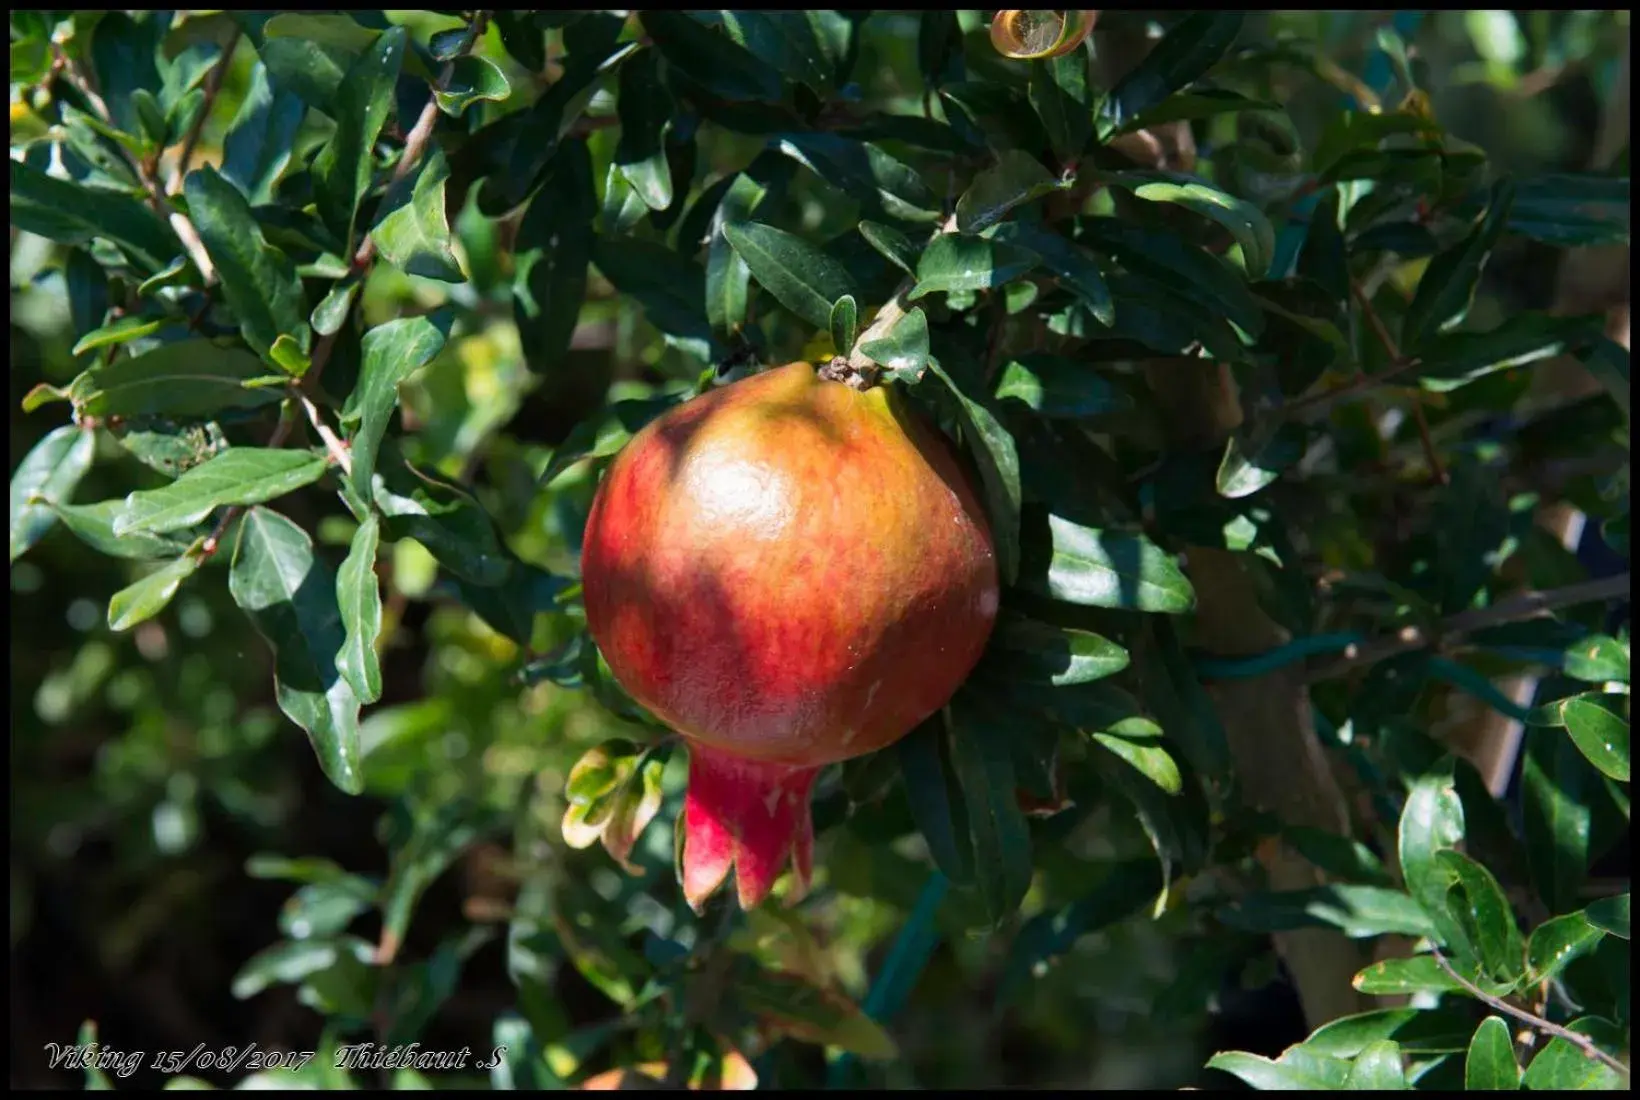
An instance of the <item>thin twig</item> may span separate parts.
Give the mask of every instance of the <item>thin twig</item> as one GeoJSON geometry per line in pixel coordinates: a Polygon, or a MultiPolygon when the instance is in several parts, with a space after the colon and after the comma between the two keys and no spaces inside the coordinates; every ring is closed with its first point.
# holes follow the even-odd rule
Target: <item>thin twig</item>
{"type": "MultiPolygon", "coordinates": [[[[862,350],[866,343],[883,338],[906,314],[904,296],[916,287],[915,275],[908,275],[899,285],[890,299],[878,312],[870,326],[860,333],[847,357],[849,368],[858,374],[872,378],[880,368],[862,350]]],[[[936,231],[935,236],[956,232],[957,226],[956,217],[953,213],[936,231]]]]}
{"type": "Polygon", "coordinates": [[[332,458],[343,472],[351,476],[352,467],[350,454],[347,446],[324,421],[318,407],[306,393],[300,393],[298,400],[318,436],[325,445],[332,458]]]}
{"type": "MultiPolygon", "coordinates": [[[[1364,317],[1389,356],[1391,364],[1399,364],[1405,361],[1397,342],[1391,334],[1366,293],[1358,282],[1351,279],[1351,290],[1361,309],[1364,317]]],[[[1438,484],[1447,485],[1450,479],[1440,460],[1434,445],[1420,399],[1415,396],[1412,401],[1412,411],[1426,459],[1433,478],[1438,484]]]]}
{"type": "Polygon", "coordinates": [[[1566,1041],[1581,1050],[1586,1057],[1601,1062],[1627,1079],[1630,1072],[1628,1067],[1619,1060],[1601,1049],[1587,1036],[1572,1031],[1484,992],[1460,974],[1438,950],[1432,954],[1439,967],[1468,993],[1495,1010],[1505,1013],[1547,1034],[1566,1041]]]}
{"type": "Polygon", "coordinates": [[[208,118],[214,105],[243,32],[236,28],[225,47],[222,54],[206,78],[202,104],[186,136],[177,159],[175,171],[169,189],[171,194],[176,194],[181,190],[191,159],[208,118]]]}
{"type": "Polygon", "coordinates": [[[1518,594],[1489,607],[1464,611],[1445,620],[1430,633],[1411,625],[1393,635],[1345,651],[1344,656],[1311,673],[1308,679],[1312,682],[1329,679],[1400,654],[1423,648],[1489,627],[1530,618],[1552,610],[1626,596],[1631,592],[1630,574],[1626,572],[1621,575],[1583,582],[1543,592],[1531,591],[1518,594]]]}

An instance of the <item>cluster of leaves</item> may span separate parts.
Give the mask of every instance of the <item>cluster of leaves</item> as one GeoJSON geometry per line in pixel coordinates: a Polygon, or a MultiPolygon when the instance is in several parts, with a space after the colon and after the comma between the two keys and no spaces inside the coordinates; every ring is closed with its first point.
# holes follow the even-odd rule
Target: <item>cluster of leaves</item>
{"type": "MultiPolygon", "coordinates": [[[[1250,42],[1241,15],[1196,12],[1172,20],[1135,65],[1116,44],[1146,40],[1146,20],[1105,13],[1088,45],[1032,62],[998,56],[978,12],[494,12],[13,15],[12,226],[53,243],[76,373],[32,389],[23,409],[70,408],[12,475],[11,561],[61,526],[95,551],[139,564],[106,604],[108,630],[139,635],[226,562],[226,593],[272,651],[273,697],[339,790],[388,798],[384,880],[314,858],[260,857],[249,873],[299,884],[279,918],[281,939],[243,966],[235,997],[286,984],[327,1020],[322,1049],[368,1034],[389,1045],[421,1038],[495,928],[479,920],[413,963],[398,958],[420,898],[463,855],[506,838],[505,944],[518,1006],[495,1019],[496,1087],[557,1086],[604,1057],[695,1083],[795,1073],[766,1054],[780,1035],[881,1059],[897,1049],[880,1022],[904,1002],[942,932],[976,969],[999,946],[1005,1001],[1016,1004],[1094,933],[1149,922],[1188,953],[1163,1010],[1199,1015],[1225,976],[1267,952],[1267,935],[1315,926],[1420,945],[1359,973],[1358,990],[1414,1002],[1333,1022],[1274,1061],[1230,1052],[1211,1063],[1262,1087],[1605,1087],[1627,1077],[1587,1053],[1627,1050],[1627,893],[1584,905],[1587,870],[1628,819],[1628,638],[1576,607],[1555,618],[1479,620],[1461,648],[1406,652],[1315,688],[1316,727],[1359,799],[1347,835],[1283,822],[1252,805],[1209,687],[1413,629],[1434,638],[1525,584],[1549,590],[1584,578],[1531,518],[1542,500],[1570,500],[1627,553],[1628,354],[1592,319],[1501,307],[1480,289],[1491,258],[1508,247],[1628,243],[1628,170],[1512,180],[1438,122],[1400,36],[1380,36],[1400,101],[1389,108],[1355,79],[1348,110],[1296,105],[1341,83],[1338,65],[1301,41],[1250,42]],[[648,419],[761,363],[854,356],[911,397],[972,459],[1005,576],[1004,610],[986,657],[948,708],[893,748],[833,770],[816,790],[822,886],[799,910],[694,923],[668,877],[680,768],[586,638],[575,576],[579,535],[600,469],[648,419]],[[1488,676],[1544,667],[1592,687],[1529,711],[1518,823],[1431,728],[1460,692],[1499,702],[1488,676]],[[1233,556],[1262,613],[1298,640],[1252,657],[1211,655],[1192,642],[1196,550],[1233,556]],[[409,599],[449,607],[450,669],[417,701],[387,698],[382,661],[409,599]],[[816,924],[852,899],[856,922],[910,915],[863,1007],[818,946],[816,924]],[[1232,376],[1246,414],[1228,439],[1186,428],[1178,394],[1232,376]],[[1557,409],[1530,403],[1531,366],[1578,357],[1606,391],[1557,409]],[[614,1020],[574,1027],[554,992],[567,965],[619,1009],[614,1020]],[[1254,853],[1287,845],[1329,878],[1312,890],[1272,890],[1254,853]],[[125,495],[77,503],[100,463],[143,468],[125,495]],[[544,444],[520,412],[543,395],[572,414],[544,444]],[[1557,1031],[1539,1048],[1511,1036],[1521,1014],[1557,1031]],[[1370,416],[1359,398],[1394,386],[1394,417],[1370,416]],[[600,841],[631,876],[572,852],[600,841]],[[1546,487],[1532,473],[1574,457],[1577,471],[1546,487]],[[1522,417],[1501,439],[1477,430],[1515,409],[1522,417]],[[367,916],[381,922],[377,943],[348,931],[367,916]]],[[[296,1077],[326,1088],[349,1081],[323,1054],[296,1077]]]]}

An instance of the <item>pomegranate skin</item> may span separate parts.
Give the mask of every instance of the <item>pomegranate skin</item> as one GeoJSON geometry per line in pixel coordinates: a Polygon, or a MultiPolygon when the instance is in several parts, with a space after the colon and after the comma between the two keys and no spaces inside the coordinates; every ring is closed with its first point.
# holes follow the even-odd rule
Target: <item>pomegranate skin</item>
{"type": "Polygon", "coordinates": [[[998,603],[998,573],[983,510],[947,443],[884,387],[861,391],[819,378],[808,364],[794,363],[707,393],[648,424],[616,458],[596,494],[584,536],[582,567],[588,628],[619,682],[633,697],[685,736],[743,759],[815,767],[873,751],[893,743],[944,704],[973,667],[989,636],[998,603]]]}
{"type": "Polygon", "coordinates": [[[690,742],[689,785],[682,816],[679,873],[684,895],[697,912],[734,869],[741,907],[758,905],[788,863],[796,874],[795,898],[806,890],[813,858],[809,792],[822,766],[890,746],[946,703],[980,657],[995,619],[999,593],[994,551],[982,507],[945,439],[884,387],[861,391],[819,378],[808,364],[797,362],[710,392],[649,423],[617,456],[596,493],[582,544],[583,591],[589,631],[621,686],[690,742]]]}

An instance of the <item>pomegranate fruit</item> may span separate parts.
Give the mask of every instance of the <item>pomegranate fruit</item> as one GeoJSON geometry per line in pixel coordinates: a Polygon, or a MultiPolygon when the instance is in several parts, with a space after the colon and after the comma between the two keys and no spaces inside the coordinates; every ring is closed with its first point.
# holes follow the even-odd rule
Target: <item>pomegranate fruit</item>
{"type": "Polygon", "coordinates": [[[585,532],[582,565],[588,628],[618,681],[630,694],[684,737],[690,748],[689,781],[681,823],[681,880],[686,899],[698,911],[734,868],[741,906],[758,905],[790,861],[802,894],[813,867],[809,793],[821,767],[891,745],[946,703],[981,655],[996,615],[998,578],[990,532],[974,491],[945,439],[887,387],[863,390],[822,378],[806,363],[793,363],[712,391],[648,423],[617,456],[596,492],[585,532]]]}

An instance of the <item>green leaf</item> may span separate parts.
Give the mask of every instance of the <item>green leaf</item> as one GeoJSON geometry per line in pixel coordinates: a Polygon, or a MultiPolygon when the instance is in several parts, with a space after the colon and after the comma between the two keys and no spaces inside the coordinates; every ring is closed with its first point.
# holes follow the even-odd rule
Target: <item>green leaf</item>
{"type": "Polygon", "coordinates": [[[307,105],[300,96],[285,90],[275,91],[271,84],[267,65],[259,62],[252,68],[249,86],[224,140],[221,175],[241,191],[250,204],[263,204],[271,200],[276,185],[293,157],[296,135],[306,113],[307,105]]]}
{"type": "Polygon", "coordinates": [[[771,139],[771,146],[808,168],[823,180],[863,203],[869,212],[879,210],[896,219],[913,222],[932,222],[939,217],[941,202],[916,171],[873,144],[827,133],[787,133],[771,139]]]}
{"type": "Polygon", "coordinates": [[[771,64],[737,43],[727,34],[719,34],[681,12],[649,10],[640,13],[641,24],[665,59],[688,78],[719,97],[730,101],[745,100],[772,102],[781,97],[782,73],[771,64]]]}
{"type": "Polygon", "coordinates": [[[1559,702],[1560,718],[1572,740],[1588,761],[1605,774],[1621,782],[1630,780],[1629,723],[1614,708],[1615,698],[1596,693],[1586,693],[1559,702]]]}
{"type": "Polygon", "coordinates": [[[357,494],[369,499],[378,451],[398,398],[398,386],[440,353],[448,336],[448,318],[417,317],[396,319],[369,331],[363,338],[358,382],[346,410],[347,418],[357,420],[357,426],[349,438],[352,465],[350,482],[357,494]]]}
{"type": "Polygon", "coordinates": [[[833,64],[828,59],[816,30],[807,17],[814,13],[802,11],[725,11],[721,13],[722,25],[730,38],[792,79],[804,84],[821,97],[829,95],[833,88],[833,64]]]}
{"type": "Polygon", "coordinates": [[[337,659],[337,669],[362,704],[375,703],[381,696],[381,673],[375,645],[382,628],[382,607],[379,582],[374,571],[380,535],[380,518],[372,512],[355,532],[348,554],[337,574],[337,599],[345,637],[337,659]]]}
{"type": "Polygon", "coordinates": [[[342,875],[331,881],[308,883],[295,892],[279,911],[279,925],[281,932],[292,940],[327,938],[343,933],[355,917],[371,909],[376,903],[380,888],[375,882],[357,875],[342,875]]]}
{"type": "Polygon", "coordinates": [[[68,389],[79,415],[92,418],[162,416],[191,418],[208,416],[230,408],[254,408],[281,401],[283,393],[271,388],[246,388],[246,382],[268,376],[268,368],[258,359],[235,347],[224,347],[207,340],[195,339],[162,345],[147,353],[118,359],[80,374],[68,389]]]}
{"type": "Polygon", "coordinates": [[[994,238],[1021,245],[1038,255],[1041,264],[1055,275],[1062,284],[1079,296],[1096,319],[1103,325],[1112,325],[1115,320],[1114,308],[1109,287],[1094,255],[1058,234],[1043,231],[1037,227],[1016,222],[1001,225],[994,238]]]}
{"type": "Polygon", "coordinates": [[[1176,795],[1182,791],[1182,778],[1177,765],[1165,748],[1159,744],[1161,729],[1147,720],[1140,719],[1123,722],[1110,731],[1092,733],[1095,743],[1122,760],[1167,794],[1176,795]]]}
{"type": "Polygon", "coordinates": [[[276,366],[294,379],[301,379],[311,365],[311,360],[292,337],[287,334],[279,334],[268,353],[268,357],[276,366]]]}
{"type": "Polygon", "coordinates": [[[472,104],[480,102],[502,102],[510,96],[511,88],[503,71],[493,62],[481,56],[466,54],[452,60],[450,78],[434,86],[434,95],[439,109],[449,116],[459,118],[472,104]]]}
{"type": "Polygon", "coordinates": [[[1306,434],[1300,426],[1289,422],[1264,439],[1253,438],[1245,440],[1233,435],[1227,442],[1215,479],[1215,486],[1218,494],[1229,499],[1239,499],[1256,493],[1271,484],[1303,456],[1308,442],[1306,434]]]}
{"type": "Polygon", "coordinates": [[[394,90],[409,39],[404,27],[394,27],[381,34],[358,54],[336,92],[333,113],[337,129],[313,161],[313,190],[320,217],[333,234],[345,242],[351,252],[356,211],[372,180],[374,147],[393,105],[394,90]]]}
{"type": "Polygon", "coordinates": [[[1355,989],[1368,995],[1391,996],[1428,992],[1439,993],[1461,991],[1464,987],[1441,967],[1432,955],[1420,955],[1410,958],[1392,959],[1379,962],[1365,968],[1356,975],[1352,983],[1355,989]]]}
{"type": "Polygon", "coordinates": [[[1603,634],[1592,634],[1566,649],[1562,670],[1567,676],[1587,682],[1598,683],[1615,682],[1628,683],[1630,678],[1630,656],[1628,643],[1603,634]]]}
{"type": "Polygon", "coordinates": [[[858,318],[856,302],[852,295],[843,295],[832,305],[829,325],[834,349],[837,355],[847,356],[853,347],[858,331],[858,318]]]}
{"type": "Polygon", "coordinates": [[[70,353],[76,357],[88,351],[110,346],[116,346],[148,336],[173,323],[170,318],[155,318],[139,316],[127,316],[88,332],[77,341],[70,353]]]}
{"type": "MultiPolygon", "coordinates": [[[[391,439],[385,442],[377,466],[373,501],[383,516],[383,534],[390,540],[415,539],[445,568],[463,581],[476,586],[503,586],[517,571],[498,544],[491,519],[473,497],[460,488],[437,479],[405,462],[391,439]]],[[[465,599],[476,611],[478,597],[468,592],[465,599]]],[[[510,608],[532,618],[531,608],[510,608]]]]}
{"type": "Polygon", "coordinates": [[[146,466],[170,478],[174,478],[227,449],[228,442],[216,421],[178,421],[160,417],[143,416],[109,424],[111,433],[123,448],[146,466]]]}
{"type": "Polygon", "coordinates": [[[1195,594],[1174,558],[1140,533],[1091,529],[1050,513],[1045,524],[1028,526],[1023,552],[1020,584],[1027,590],[1075,604],[1174,614],[1189,612],[1195,605],[1195,594]]]}
{"type": "Polygon", "coordinates": [[[1219,1070],[1236,1076],[1254,1089],[1277,1091],[1329,1091],[1335,1087],[1329,1082],[1302,1067],[1239,1051],[1229,1051],[1216,1054],[1206,1063],[1207,1068],[1219,1070]]]}
{"type": "Polygon", "coordinates": [[[1012,584],[1019,572],[1019,527],[1022,498],[1017,448],[1012,436],[986,407],[967,397],[934,358],[927,358],[927,365],[956,397],[963,426],[964,440],[979,469],[999,572],[1005,584],[1012,584]]]}
{"type": "Polygon", "coordinates": [[[91,188],[52,176],[16,158],[9,163],[10,217],[13,227],[68,245],[81,245],[100,237],[118,246],[143,273],[163,271],[183,250],[171,228],[148,207],[129,196],[101,188],[91,188]]]}
{"type": "Polygon", "coordinates": [[[1054,155],[1062,166],[1069,167],[1075,164],[1087,146],[1092,134],[1091,98],[1087,77],[1087,57],[1085,51],[1077,49],[1059,57],[1032,62],[1028,88],[1029,99],[1048,135],[1054,155]]]}
{"type": "Polygon", "coordinates": [[[328,336],[336,334],[346,322],[354,300],[362,288],[362,282],[360,278],[350,274],[334,284],[320,304],[313,309],[309,319],[313,330],[321,336],[328,336]]]}
{"type": "MultiPolygon", "coordinates": [[[[1628,1076],[1586,1055],[1582,1049],[1566,1039],[1555,1037],[1533,1058],[1523,1074],[1522,1087],[1534,1091],[1597,1090],[1626,1091],[1629,1086],[1628,1076]]],[[[1567,1030],[1589,1037],[1598,1046],[1614,1056],[1621,1056],[1627,1048],[1625,1030],[1602,1018],[1587,1016],[1567,1024],[1567,1030]]]]}
{"type": "Polygon", "coordinates": [[[753,278],[783,305],[805,320],[822,329],[829,327],[832,302],[853,292],[852,281],[844,268],[818,247],[797,236],[761,223],[747,221],[726,223],[723,227],[725,238],[746,263],[753,278]]]}
{"type": "Polygon", "coordinates": [[[1223,114],[1245,112],[1278,112],[1283,110],[1278,103],[1249,98],[1239,93],[1218,89],[1201,89],[1195,92],[1175,94],[1136,116],[1119,129],[1123,132],[1134,132],[1176,121],[1191,121],[1216,117],[1223,114]]]}
{"type": "Polygon", "coordinates": [[[266,359],[280,335],[292,336],[304,353],[310,349],[311,334],[307,322],[308,311],[300,280],[288,256],[267,242],[243,195],[209,166],[190,172],[184,186],[191,217],[221,281],[224,296],[238,321],[246,342],[266,359]]]}
{"type": "Polygon", "coordinates": [[[1532,984],[1553,980],[1573,960],[1596,947],[1605,936],[1605,932],[1587,919],[1585,913],[1579,912],[1551,918],[1533,929],[1526,946],[1527,980],[1532,984]]]}
{"type": "Polygon", "coordinates": [[[739,224],[748,220],[769,193],[769,188],[744,171],[732,176],[711,219],[708,237],[705,285],[707,317],[714,331],[725,333],[737,332],[744,326],[747,315],[750,269],[724,235],[724,226],[731,223],[739,224]]]}
{"type": "Polygon", "coordinates": [[[1443,896],[1449,917],[1459,926],[1481,965],[1495,980],[1511,984],[1521,978],[1525,957],[1524,944],[1511,907],[1496,880],[1485,867],[1457,851],[1447,849],[1436,852],[1436,870],[1452,879],[1443,896]]]}
{"type": "Polygon", "coordinates": [[[1015,938],[1002,984],[1002,999],[1010,1000],[1027,975],[1041,976],[1055,958],[1067,954],[1081,937],[1096,932],[1136,914],[1155,898],[1162,887],[1160,868],[1153,858],[1127,860],[1114,864],[1092,889],[1063,909],[1045,911],[1027,920],[1015,938]]]}
{"type": "Polygon", "coordinates": [[[1044,353],[1028,353],[1007,363],[1001,371],[995,392],[996,398],[1017,400],[1042,416],[1074,419],[1123,413],[1132,409],[1132,401],[1126,392],[1118,389],[1086,363],[1044,353]]]}
{"type": "Polygon", "coordinates": [[[267,70],[270,83],[276,95],[297,97],[306,105],[334,118],[339,90],[346,77],[346,67],[355,59],[352,52],[305,39],[293,37],[266,37],[258,48],[258,53],[267,70]]]}
{"type": "Polygon", "coordinates": [[[10,485],[10,560],[14,562],[50,530],[57,517],[53,507],[65,503],[91,464],[95,447],[95,434],[76,425],[64,425],[47,434],[29,451],[13,474],[10,485]]]}
{"type": "MultiPolygon", "coordinates": [[[[687,353],[703,360],[711,358],[717,346],[705,317],[705,279],[701,266],[657,242],[632,239],[615,240],[601,235],[594,240],[592,259],[596,267],[621,295],[636,299],[644,308],[646,319],[687,353]]],[[[830,298],[818,324],[824,326],[829,320],[830,298]]]]}
{"type": "Polygon", "coordinates": [[[1622,176],[1553,174],[1520,181],[1517,185],[1515,201],[1509,213],[1508,231],[1554,246],[1628,245],[1630,238],[1631,185],[1626,173],[1622,176]]]}
{"type": "Polygon", "coordinates": [[[327,777],[344,792],[355,795],[363,790],[358,718],[360,703],[345,679],[338,674],[336,662],[346,640],[336,600],[336,585],[328,565],[314,555],[311,539],[301,528],[281,515],[264,508],[253,508],[242,518],[229,577],[229,592],[275,652],[275,696],[281,711],[308,734],[327,777]]]}
{"type": "Polygon", "coordinates": [[[181,536],[140,533],[119,537],[114,534],[114,523],[125,507],[123,497],[85,505],[53,504],[52,509],[74,535],[96,551],[109,556],[132,560],[148,560],[173,558],[185,552],[195,539],[190,532],[181,536]]]}
{"type": "Polygon", "coordinates": [[[770,972],[754,966],[742,966],[731,980],[727,994],[739,1007],[757,1017],[767,1026],[803,1041],[837,1047],[871,1059],[892,1059],[898,1054],[892,1038],[845,995],[812,985],[795,974],[770,972]]]}
{"type": "Polygon", "coordinates": [[[958,201],[955,209],[958,231],[965,234],[977,234],[1001,222],[1010,210],[1048,194],[1059,188],[1059,184],[1035,157],[1019,150],[1010,150],[1000,155],[997,164],[979,173],[958,201]]]}
{"type": "Polygon", "coordinates": [[[1585,367],[1602,385],[1622,412],[1625,418],[1629,417],[1631,409],[1630,357],[1628,348],[1603,334],[1593,334],[1579,356],[1585,367]]]}
{"type": "Polygon", "coordinates": [[[950,741],[943,717],[937,716],[924,722],[896,744],[895,749],[914,823],[924,839],[935,865],[954,883],[967,884],[974,880],[974,862],[965,801],[953,770],[950,741]]]}
{"type": "Polygon", "coordinates": [[[1050,625],[1010,613],[1001,617],[995,626],[989,645],[990,653],[987,659],[994,667],[1010,676],[1057,686],[1089,682],[1113,675],[1129,665],[1129,653],[1116,643],[1092,632],[1050,625]]]}
{"type": "Polygon", "coordinates": [[[615,402],[601,416],[580,422],[554,453],[538,483],[548,488],[564,472],[583,460],[609,457],[616,454],[646,423],[679,404],[676,395],[650,399],[637,399],[615,402]]]}
{"type": "Polygon", "coordinates": [[[989,700],[972,692],[960,692],[945,711],[952,769],[962,793],[974,855],[975,885],[982,908],[993,926],[1009,918],[1022,902],[1031,882],[1031,848],[1025,818],[1019,807],[1012,755],[1009,748],[1010,722],[989,700]]]}
{"type": "Polygon", "coordinates": [[[1504,230],[1513,198],[1513,185],[1507,180],[1500,180],[1493,187],[1485,216],[1464,240],[1438,254],[1429,262],[1403,317],[1400,332],[1402,349],[1409,354],[1421,354],[1427,341],[1449,326],[1462,320],[1467,315],[1483,270],[1504,230]]]}
{"type": "Polygon", "coordinates": [[[320,479],[328,468],[325,456],[304,451],[245,447],[235,447],[224,451],[204,463],[187,471],[173,483],[156,489],[133,492],[127,496],[124,510],[113,526],[116,537],[139,532],[161,533],[193,526],[219,506],[258,504],[278,498],[320,479]]]}
{"type": "Polygon", "coordinates": [[[1082,239],[1097,249],[1109,252],[1130,269],[1157,280],[1177,295],[1233,323],[1250,336],[1256,337],[1263,331],[1264,315],[1240,271],[1224,259],[1206,251],[1176,233],[1151,230],[1110,218],[1084,219],[1082,239]]]}
{"type": "Polygon", "coordinates": [[[917,265],[917,285],[906,296],[909,301],[933,292],[973,291],[1000,287],[1030,271],[1040,260],[1036,253],[1003,241],[946,233],[936,237],[920,256],[917,265]]]}
{"type": "Polygon", "coordinates": [[[1434,335],[1427,340],[1418,370],[1420,387],[1435,392],[1449,392],[1491,374],[1549,359],[1571,350],[1589,334],[1590,326],[1584,318],[1551,317],[1540,313],[1525,312],[1512,314],[1489,332],[1454,332],[1434,335]]]}
{"type": "Polygon", "coordinates": [[[111,597],[107,611],[108,626],[112,631],[123,632],[151,618],[169,603],[183,582],[201,566],[202,559],[193,555],[185,555],[168,563],[117,592],[111,597]]]}
{"type": "Polygon", "coordinates": [[[1439,915],[1444,914],[1446,893],[1451,878],[1438,863],[1438,853],[1461,843],[1464,835],[1463,807],[1450,772],[1436,771],[1415,778],[1400,816],[1398,835],[1398,856],[1403,877],[1409,893],[1420,901],[1442,923],[1439,915]]]}
{"type": "Polygon", "coordinates": [[[234,979],[231,988],[234,997],[243,1001],[277,984],[298,984],[308,977],[335,968],[345,952],[351,953],[363,947],[361,962],[368,962],[371,954],[367,945],[353,937],[345,937],[340,940],[318,939],[279,942],[253,956],[240,970],[234,979]]]}
{"type": "Polygon", "coordinates": [[[1114,86],[1100,107],[1099,122],[1101,140],[1130,124],[1134,118],[1164,102],[1170,95],[1201,77],[1227,52],[1241,28],[1242,14],[1201,12],[1189,15],[1180,20],[1145,57],[1114,86]]]}
{"type": "Polygon", "coordinates": [[[1288,826],[1282,830],[1282,839],[1308,861],[1330,875],[1345,881],[1356,881],[1374,885],[1390,885],[1390,876],[1379,858],[1363,844],[1346,836],[1306,826],[1288,826]]]}
{"type": "Polygon", "coordinates": [[[1436,930],[1421,905],[1403,892],[1376,887],[1340,884],[1303,890],[1256,892],[1217,912],[1220,920],[1228,926],[1253,932],[1277,932],[1309,927],[1336,927],[1351,939],[1390,934],[1433,936],[1436,930]]]}
{"type": "Polygon", "coordinates": [[[1597,774],[1569,738],[1558,731],[1527,727],[1521,776],[1523,825],[1528,867],[1535,887],[1551,913],[1566,913],[1578,908],[1577,892],[1585,877],[1590,856],[1591,805],[1590,796],[1597,774]]]}
{"type": "Polygon", "coordinates": [[[861,220],[857,227],[861,235],[879,254],[909,275],[914,275],[918,257],[918,250],[904,234],[891,227],[867,220],[861,220]]]}
{"type": "Polygon", "coordinates": [[[1401,1048],[1393,1040],[1380,1040],[1367,1046],[1356,1058],[1347,1078],[1345,1089],[1383,1091],[1406,1090],[1408,1086],[1403,1065],[1401,1048]]]}
{"type": "Polygon", "coordinates": [[[413,173],[394,184],[383,199],[377,221],[369,233],[382,257],[408,274],[454,283],[465,282],[465,276],[451,248],[451,233],[446,213],[446,183],[451,172],[443,153],[435,144],[413,173]]]}
{"type": "Polygon", "coordinates": [[[554,161],[552,172],[524,215],[515,240],[513,313],[527,365],[536,372],[559,368],[570,346],[586,293],[588,266],[592,257],[596,200],[590,156],[585,141],[565,141],[554,161]]]}
{"type": "Polygon", "coordinates": [[[1139,184],[1132,189],[1135,196],[1148,201],[1180,205],[1223,226],[1242,248],[1244,265],[1249,279],[1262,279],[1267,272],[1275,250],[1274,231],[1265,215],[1255,206],[1215,188],[1199,183],[1150,182],[1139,184]]]}
{"type": "Polygon", "coordinates": [[[1467,1046],[1474,1020],[1468,1011],[1445,1008],[1425,1009],[1404,1007],[1376,1010],[1337,1019],[1318,1028],[1301,1046],[1309,1055],[1345,1059],[1354,1058],[1370,1044],[1381,1039],[1393,1039],[1408,1053],[1438,1054],[1463,1051],[1467,1046]]]}
{"type": "Polygon", "coordinates": [[[1466,1057],[1464,1082],[1466,1091],[1514,1091],[1520,1088],[1521,1072],[1515,1056],[1512,1037],[1508,1023],[1500,1017],[1493,1015],[1482,1021],[1471,1040],[1466,1057]]]}
{"type": "Polygon", "coordinates": [[[659,211],[673,205],[673,188],[665,148],[665,137],[670,125],[673,103],[660,78],[658,68],[659,56],[653,49],[639,51],[624,61],[620,67],[618,102],[620,134],[613,162],[648,209],[659,211]]]}
{"type": "Polygon", "coordinates": [[[1619,938],[1626,940],[1630,938],[1629,894],[1625,893],[1618,896],[1601,899],[1590,904],[1584,911],[1585,918],[1591,925],[1619,938]]]}
{"type": "Polygon", "coordinates": [[[921,308],[915,307],[900,316],[883,336],[864,342],[860,350],[870,359],[885,368],[888,378],[895,381],[912,382],[920,379],[929,362],[929,335],[926,317],[921,308]]]}

